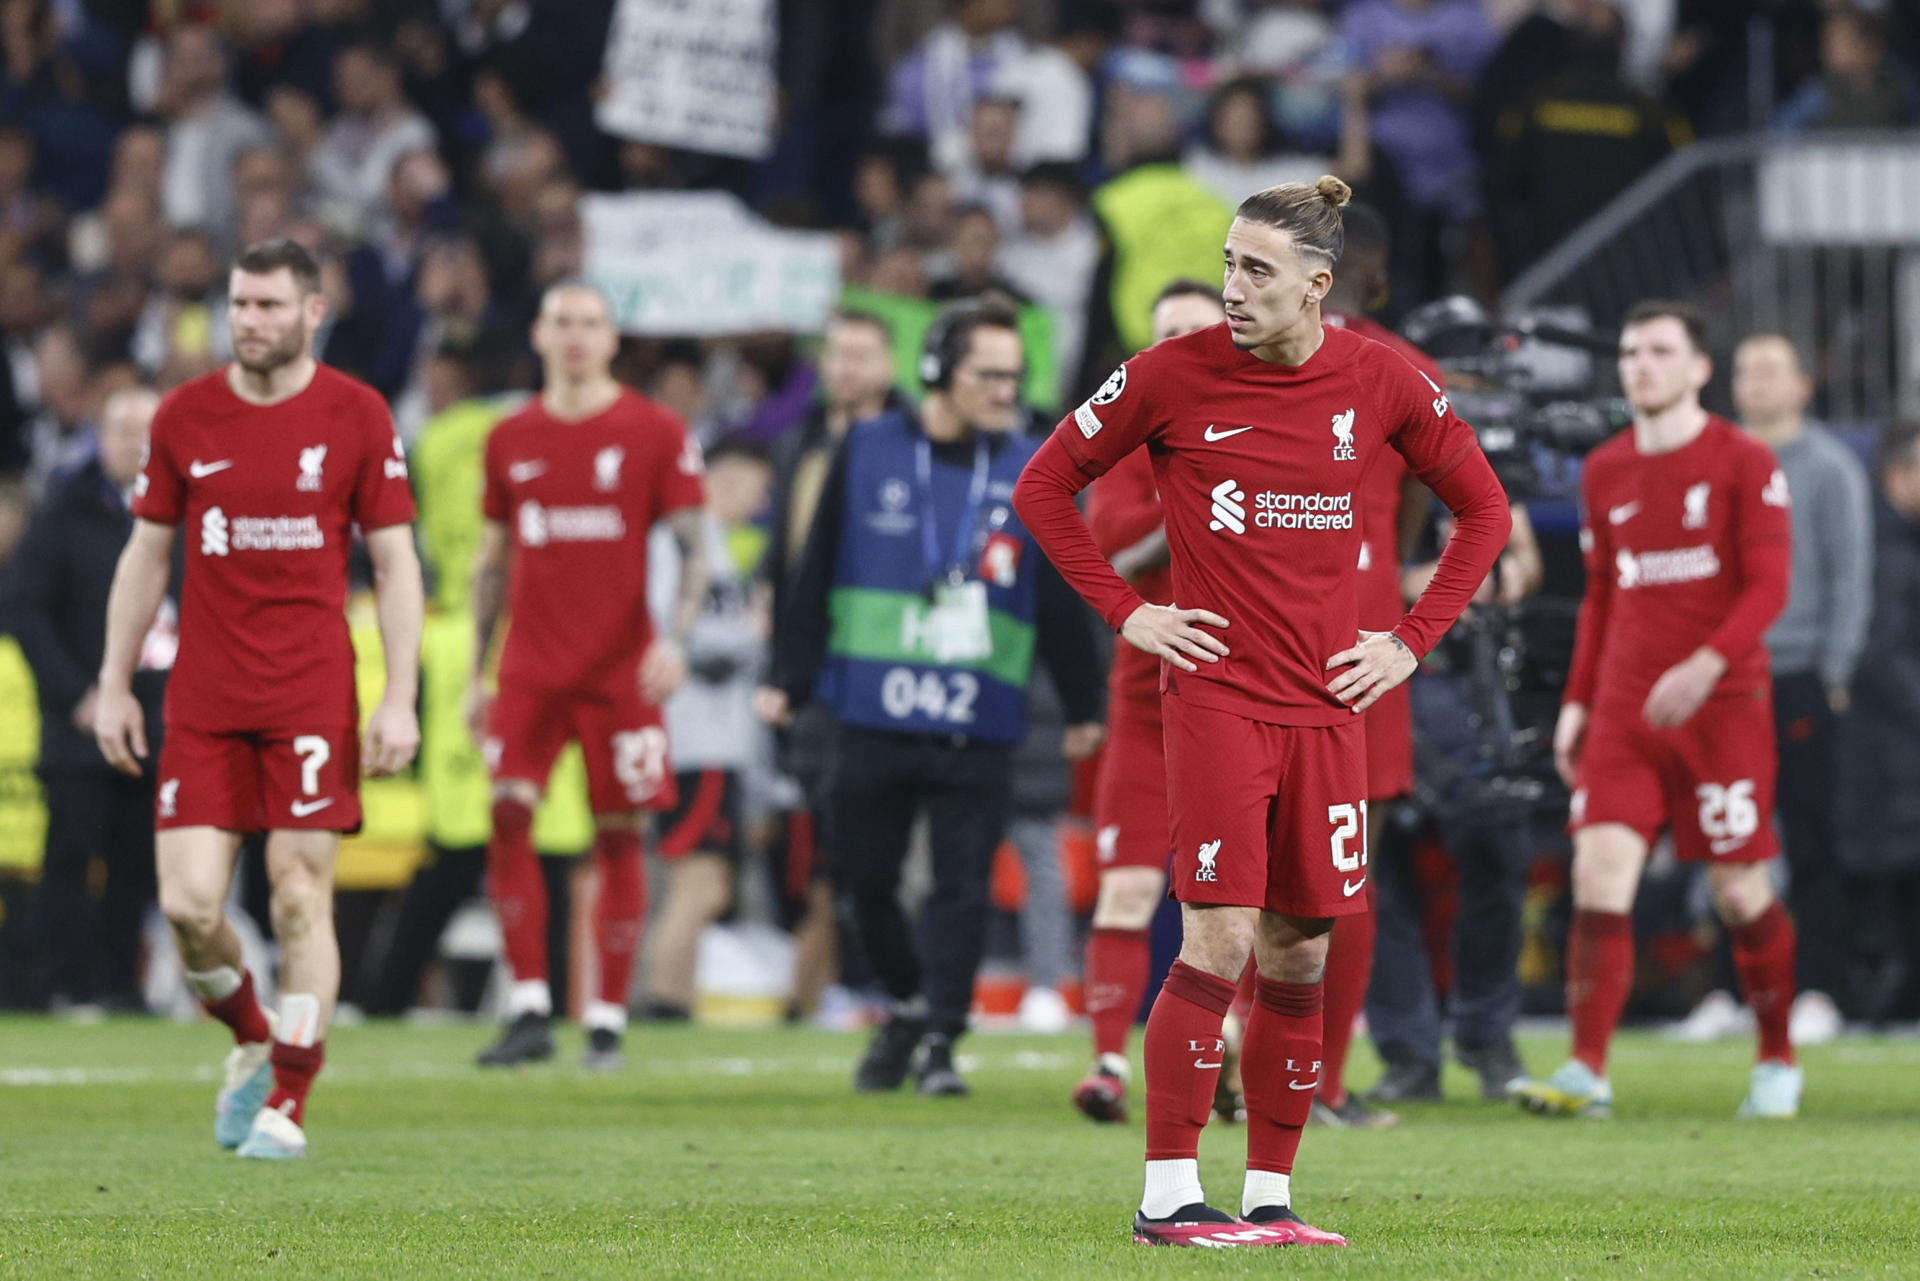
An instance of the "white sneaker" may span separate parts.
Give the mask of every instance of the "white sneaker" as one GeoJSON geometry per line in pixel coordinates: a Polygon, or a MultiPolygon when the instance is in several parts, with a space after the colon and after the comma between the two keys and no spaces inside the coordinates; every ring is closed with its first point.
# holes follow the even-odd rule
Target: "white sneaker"
{"type": "Polygon", "coordinates": [[[1065,999],[1054,988],[1036,985],[1028,987],[1021,1001],[1018,1012],[1019,1025],[1024,1031],[1043,1034],[1056,1034],[1066,1031],[1071,1023],[1071,1012],[1065,999]]]}
{"type": "Polygon", "coordinates": [[[302,1128],[288,1117],[273,1109],[261,1108],[255,1117],[249,1135],[237,1150],[237,1155],[243,1158],[282,1160],[304,1158],[307,1152],[307,1143],[302,1128]]]}
{"type": "Polygon", "coordinates": [[[1792,1007],[1789,1026],[1790,1040],[1797,1046],[1828,1044],[1837,1039],[1843,1030],[1843,1021],[1835,1003],[1827,994],[1817,991],[1807,991],[1799,994],[1792,1007]]]}
{"type": "Polygon", "coordinates": [[[1702,1043],[1751,1035],[1754,1028],[1753,1013],[1726,990],[1715,990],[1707,995],[1684,1020],[1668,1028],[1665,1034],[1668,1039],[1694,1043],[1702,1043]]]}

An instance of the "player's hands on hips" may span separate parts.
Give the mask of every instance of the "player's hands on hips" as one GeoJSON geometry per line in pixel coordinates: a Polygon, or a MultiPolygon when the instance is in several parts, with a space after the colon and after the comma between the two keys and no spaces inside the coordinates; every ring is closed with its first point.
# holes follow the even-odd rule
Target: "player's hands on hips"
{"type": "Polygon", "coordinates": [[[414,758],[419,748],[421,735],[416,713],[412,703],[383,699],[370,716],[364,737],[362,756],[366,773],[373,777],[385,777],[405,768],[414,758]]]}
{"type": "Polygon", "coordinates": [[[646,701],[656,704],[663,703],[686,683],[689,675],[688,660],[679,642],[667,636],[655,636],[642,658],[639,671],[640,693],[646,701]]]}
{"type": "Polygon", "coordinates": [[[756,687],[751,701],[756,715],[763,723],[776,727],[788,724],[792,718],[792,710],[789,698],[784,690],[768,685],[756,687]]]}
{"type": "Polygon", "coordinates": [[[129,689],[100,689],[95,690],[92,729],[101,752],[112,767],[128,775],[137,776],[142,772],[140,762],[148,757],[144,710],[129,689]]]}
{"type": "Polygon", "coordinates": [[[1562,706],[1556,722],[1553,739],[1553,754],[1556,771],[1564,784],[1570,789],[1575,788],[1577,769],[1588,722],[1588,710],[1583,704],[1567,703],[1562,706]]]}
{"type": "Polygon", "coordinates": [[[1189,672],[1198,670],[1193,659],[1211,663],[1229,654],[1228,646],[1218,638],[1202,630],[1201,626],[1224,628],[1230,626],[1227,619],[1204,609],[1188,609],[1144,603],[1128,616],[1121,627],[1121,636],[1137,648],[1189,672]]]}
{"type": "Polygon", "coordinates": [[[1071,761],[1080,761],[1091,757],[1099,748],[1105,737],[1105,727],[1100,721],[1069,725],[1063,733],[1062,748],[1064,757],[1071,761]]]}
{"type": "Polygon", "coordinates": [[[1656,681],[1643,707],[1643,717],[1655,729],[1675,728],[1690,720],[1711,693],[1728,666],[1726,660],[1713,649],[1702,647],[1687,658],[1671,667],[1656,681]]]}
{"type": "Polygon", "coordinates": [[[1372,632],[1360,630],[1360,643],[1327,659],[1326,669],[1344,666],[1349,667],[1327,685],[1329,692],[1357,713],[1366,710],[1385,693],[1409,679],[1419,664],[1408,646],[1391,632],[1372,632]]]}

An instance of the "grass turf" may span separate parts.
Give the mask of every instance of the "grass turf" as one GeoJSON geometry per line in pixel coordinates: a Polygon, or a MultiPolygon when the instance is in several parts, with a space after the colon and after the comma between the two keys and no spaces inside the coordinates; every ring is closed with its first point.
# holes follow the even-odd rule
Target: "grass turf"
{"type": "MultiPolygon", "coordinates": [[[[853,1096],[847,1082],[859,1039],[800,1030],[636,1029],[624,1074],[591,1077],[571,1065],[579,1034],[565,1034],[557,1066],[486,1075],[468,1066],[484,1028],[369,1026],[338,1031],[308,1119],[313,1153],[304,1163],[245,1163],[213,1147],[209,1125],[220,1030],[122,1019],[91,1027],[0,1018],[0,1277],[517,1276],[1100,1278],[1288,1272],[1386,1278],[1920,1276],[1920,1041],[1856,1040],[1808,1052],[1808,1106],[1796,1123],[1736,1123],[1749,1057],[1746,1045],[1677,1046],[1639,1035],[1622,1038],[1614,1069],[1618,1117],[1611,1122],[1547,1121],[1478,1102],[1468,1075],[1450,1070],[1448,1104],[1410,1109],[1391,1132],[1308,1132],[1295,1198],[1309,1219],[1353,1238],[1349,1250],[1174,1251],[1132,1246],[1126,1228],[1138,1189],[1139,1123],[1094,1127],[1066,1102],[1084,1060],[1083,1038],[974,1037],[971,1100],[853,1096]]],[[[1238,1129],[1210,1125],[1201,1170],[1217,1204],[1236,1201],[1242,1148],[1238,1129]]],[[[1555,1066],[1565,1044],[1547,1037],[1522,1046],[1537,1070],[1555,1066]]]]}

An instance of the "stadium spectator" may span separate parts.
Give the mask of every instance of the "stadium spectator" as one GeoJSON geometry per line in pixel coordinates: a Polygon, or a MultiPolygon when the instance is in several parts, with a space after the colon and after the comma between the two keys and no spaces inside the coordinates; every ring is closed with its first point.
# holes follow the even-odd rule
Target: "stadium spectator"
{"type": "Polygon", "coordinates": [[[1021,175],[1020,230],[1001,245],[997,257],[999,270],[1018,292],[1053,311],[1057,368],[1070,372],[1080,367],[1090,293],[1101,250],[1099,234],[1087,210],[1085,190],[1072,166],[1058,162],[1036,165],[1021,175]]]}
{"type": "MultiPolygon", "coordinates": [[[[93,1005],[126,1012],[141,1010],[138,970],[142,920],[154,897],[153,770],[149,762],[131,778],[110,768],[92,734],[109,592],[116,562],[133,527],[128,508],[158,397],[149,390],[117,392],[104,406],[96,451],[75,469],[58,474],[24,534],[8,583],[5,615],[33,674],[41,726],[38,772],[45,790],[48,824],[40,893],[39,935],[48,970],[48,993],[55,1008],[93,1005]],[[104,885],[93,885],[90,867],[96,860],[105,870],[104,885]]],[[[142,645],[133,684],[151,745],[161,742],[161,702],[177,639],[177,575],[152,631],[142,645]]]]}
{"type": "Polygon", "coordinates": [[[159,254],[153,286],[131,335],[130,354],[144,376],[170,387],[211,371],[223,356],[230,355],[230,339],[227,334],[220,256],[208,233],[188,227],[171,232],[159,254]]]}
{"type": "Polygon", "coordinates": [[[1289,181],[1310,182],[1330,170],[1356,185],[1366,177],[1370,164],[1365,98],[1355,95],[1342,118],[1341,151],[1338,156],[1316,154],[1293,143],[1283,132],[1273,114],[1270,83],[1254,77],[1229,81],[1215,91],[1206,108],[1203,136],[1182,158],[1186,170],[1231,206],[1253,192],[1289,181]]]}
{"type": "Polygon", "coordinates": [[[1013,0],[953,0],[951,19],[937,26],[917,48],[899,60],[888,73],[888,87],[879,122],[882,133],[926,139],[932,164],[943,172],[956,172],[970,157],[969,131],[975,103],[987,93],[999,71],[1026,58],[1029,47],[1024,37],[1012,29],[1018,8],[1013,0]]]}
{"type": "Polygon", "coordinates": [[[1654,840],[1668,830],[1680,861],[1705,863],[1715,908],[1731,935],[1737,968],[1757,1025],[1756,1060],[1741,1115],[1787,1119],[1797,1114],[1804,1082],[1789,1035],[1796,928],[1772,890],[1766,865],[1779,849],[1772,819],[1776,773],[1770,677],[1762,638],[1787,601],[1790,550],[1787,484],[1770,450],[1702,407],[1698,396],[1712,374],[1701,317],[1682,304],[1651,299],[1630,309],[1621,334],[1619,372],[1635,421],[1589,456],[1582,474],[1583,549],[1587,575],[1573,659],[1553,739],[1556,766],[1572,794],[1568,823],[1574,839],[1573,909],[1565,974],[1573,1054],[1552,1076],[1515,1083],[1515,1101],[1538,1114],[1610,1116],[1614,1097],[1606,1073],[1610,1043],[1624,1009],[1635,967],[1631,910],[1654,840]]]}
{"type": "Polygon", "coordinates": [[[1017,124],[1021,110],[1019,102],[1007,97],[985,97],[975,104],[970,127],[969,157],[952,174],[953,190],[959,202],[983,206],[990,212],[1003,235],[1019,228],[1020,192],[1014,147],[1017,124]]]}
{"type": "Polygon", "coordinates": [[[1066,706],[1068,757],[1088,756],[1099,742],[1097,661],[1086,615],[1013,518],[1008,499],[1032,443],[1019,433],[1020,346],[1015,314],[1001,302],[950,303],[929,331],[919,373],[930,394],[916,414],[884,414],[852,428],[827,475],[776,638],[771,689],[761,698],[763,716],[777,724],[815,697],[828,706],[836,723],[828,807],[834,867],[865,951],[894,1005],[855,1073],[857,1090],[892,1090],[902,1085],[920,1049],[918,1091],[931,1097],[968,1094],[954,1060],[954,1043],[964,1033],[985,938],[991,863],[1008,821],[1011,749],[1024,737],[1025,690],[1035,652],[1043,657],[1066,706]],[[923,809],[929,818],[933,876],[916,941],[897,897],[911,830],[923,809]]]}
{"type": "Polygon", "coordinates": [[[1891,50],[1885,21],[1879,14],[1843,2],[1830,6],[1820,28],[1820,69],[1775,113],[1774,126],[1786,130],[1892,128],[1920,123],[1920,76],[1891,50]]]}
{"type": "Polygon", "coordinates": [[[543,392],[491,431],[486,447],[483,532],[472,575],[477,634],[469,696],[470,720],[493,779],[492,834],[488,849],[488,892],[501,923],[511,982],[501,1036],[476,1056],[481,1067],[511,1067],[552,1057],[554,1001],[549,981],[548,899],[531,838],[534,816],[562,748],[576,740],[585,758],[594,821],[596,988],[582,1018],[588,1034],[581,1064],[595,1071],[621,1067],[632,971],[647,913],[639,816],[676,802],[660,705],[687,680],[684,638],[703,609],[707,594],[700,452],[678,420],[618,382],[610,372],[618,344],[609,302],[589,284],[565,281],[543,297],[533,341],[542,362],[543,392]],[[656,522],[670,527],[680,554],[679,588],[667,627],[655,629],[648,612],[646,540],[656,522]],[[502,649],[497,696],[489,697],[484,684],[494,632],[509,606],[511,620],[502,649]]]}
{"type": "Polygon", "coordinates": [[[1871,657],[1856,672],[1849,715],[1841,722],[1836,760],[1836,807],[1848,817],[1839,849],[1857,888],[1848,925],[1864,960],[1873,962],[1863,1013],[1876,1024],[1911,1017],[1920,991],[1920,427],[1894,424],[1882,443],[1875,503],[1874,600],[1867,641],[1871,657]]]}
{"type": "Polygon", "coordinates": [[[390,49],[369,42],[342,48],[333,65],[334,88],[340,107],[310,160],[322,207],[348,227],[362,230],[385,195],[397,161],[408,152],[433,149],[437,143],[431,124],[406,101],[397,59],[390,49]]]}
{"type": "Polygon", "coordinates": [[[963,205],[955,208],[947,270],[932,281],[927,295],[935,301],[946,302],[996,293],[1018,304],[1030,301],[1025,293],[999,272],[999,233],[995,215],[983,205],[963,205]]]}
{"type": "Polygon", "coordinates": [[[1735,350],[1732,393],[1743,427],[1774,452],[1793,499],[1792,568],[1787,605],[1765,636],[1771,661],[1780,782],[1777,799],[1789,877],[1788,900],[1798,933],[1798,988],[1790,1031],[1795,1044],[1825,1044],[1841,1031],[1835,999],[1846,994],[1851,906],[1840,861],[1841,811],[1836,809],[1833,746],[1836,721],[1849,711],[1849,695],[1866,641],[1873,591],[1873,507],[1866,472],[1850,449],[1805,414],[1814,389],[1792,341],[1779,334],[1749,335],[1735,350]]]}
{"type": "Polygon", "coordinates": [[[1015,101],[1019,110],[1012,150],[1014,164],[1024,167],[1047,162],[1081,163],[1092,148],[1096,101],[1094,76],[1117,26],[1110,11],[1100,6],[1076,5],[1061,16],[1058,33],[1051,41],[1029,44],[1023,54],[996,67],[988,91],[1015,101]]]}
{"type": "Polygon", "coordinates": [[[232,176],[235,159],[247,148],[267,143],[271,137],[265,121],[234,95],[228,86],[229,63],[218,31],[204,26],[181,26],[174,31],[167,45],[165,69],[156,108],[166,123],[166,156],[161,189],[161,207],[167,223],[176,226],[226,227],[232,217],[232,176]]]}
{"type": "Polygon", "coordinates": [[[338,992],[340,961],[331,915],[338,834],[360,826],[360,767],[383,776],[409,764],[420,740],[414,711],[423,595],[410,525],[414,507],[387,410],[373,392],[314,361],[311,338],[325,308],[312,256],[287,241],[248,248],[235,261],[228,292],[236,362],[179,390],[161,406],[133,501],[134,531],[115,571],[96,697],[94,732],[110,764],[134,777],[151,754],[132,683],[142,644],[167,585],[178,527],[186,526],[180,662],[170,680],[156,806],[159,896],[196,997],[235,1036],[215,1110],[215,1138],[245,1158],[290,1159],[307,1153],[302,1120],[338,992]],[[242,834],[265,830],[272,917],[283,955],[277,1020],[261,1007],[224,906],[242,834]],[[361,527],[373,567],[386,669],[385,691],[360,735],[351,646],[345,616],[349,523],[361,527]]]}
{"type": "MultiPolygon", "coordinates": [[[[766,508],[771,474],[763,449],[747,439],[725,438],[707,452],[706,504],[701,523],[709,585],[702,609],[684,635],[690,679],[664,705],[678,797],[674,806],[658,815],[659,854],[667,869],[665,895],[648,931],[642,1010],[649,1019],[685,1021],[692,1017],[699,939],[705,928],[725,915],[734,898],[748,837],[747,787],[749,775],[765,761],[767,728],[755,715],[752,694],[764,676],[768,633],[767,611],[753,590],[766,535],[754,522],[766,508]]],[[[657,617],[670,609],[679,568],[671,531],[656,527],[651,540],[654,609],[657,617]]]]}

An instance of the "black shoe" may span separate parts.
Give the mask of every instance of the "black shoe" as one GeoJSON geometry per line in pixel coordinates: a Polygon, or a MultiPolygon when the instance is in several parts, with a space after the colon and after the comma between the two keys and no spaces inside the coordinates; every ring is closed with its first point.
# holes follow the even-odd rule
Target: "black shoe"
{"type": "Polygon", "coordinates": [[[509,1067],[549,1059],[555,1054],[549,1016],[528,1012],[515,1017],[506,1027],[498,1040],[477,1055],[476,1062],[482,1067],[509,1067]]]}
{"type": "Polygon", "coordinates": [[[1455,1045],[1455,1060],[1479,1075],[1481,1098],[1488,1102],[1504,1103],[1510,1098],[1509,1087],[1512,1082],[1525,1076],[1525,1068],[1511,1042],[1503,1040],[1480,1046],[1455,1045]]]}
{"type": "Polygon", "coordinates": [[[597,1027],[588,1029],[586,1047],[581,1056],[581,1067],[590,1071],[617,1071],[625,1066],[621,1034],[611,1028],[597,1027]]]}
{"type": "Polygon", "coordinates": [[[688,1007],[667,1001],[650,1000],[643,1003],[639,1012],[639,1018],[651,1022],[684,1024],[691,1022],[692,1012],[688,1007]]]}
{"type": "Polygon", "coordinates": [[[926,1038],[924,1055],[920,1066],[917,1093],[927,1097],[966,1097],[972,1092],[953,1064],[953,1048],[951,1038],[943,1034],[936,1034],[926,1038]]]}
{"type": "Polygon", "coordinates": [[[1369,1101],[1385,1104],[1416,1102],[1439,1102],[1442,1098],[1438,1066],[1414,1062],[1390,1063],[1382,1078],[1367,1094],[1369,1101]]]}
{"type": "Polygon", "coordinates": [[[1231,1231],[1242,1226],[1241,1221],[1226,1213],[1198,1202],[1180,1208],[1164,1218],[1150,1219],[1142,1211],[1137,1211],[1133,1223],[1133,1241],[1139,1244],[1179,1246],[1212,1246],[1226,1243],[1210,1239],[1215,1231],[1231,1231]]]}
{"type": "Polygon", "coordinates": [[[896,1014],[874,1032],[866,1052],[856,1071],[854,1086],[859,1092],[873,1092],[898,1089],[904,1082],[912,1065],[913,1056],[927,1030],[925,1018],[896,1014]]]}

